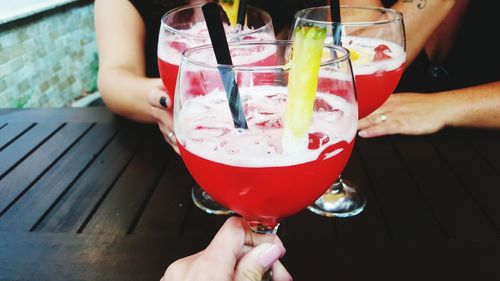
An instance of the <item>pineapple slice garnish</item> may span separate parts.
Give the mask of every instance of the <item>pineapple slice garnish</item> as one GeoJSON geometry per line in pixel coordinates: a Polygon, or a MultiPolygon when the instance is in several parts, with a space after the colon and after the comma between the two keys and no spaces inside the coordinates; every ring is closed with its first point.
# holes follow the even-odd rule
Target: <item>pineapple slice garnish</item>
{"type": "Polygon", "coordinates": [[[323,47],[327,32],[326,28],[314,27],[297,27],[295,31],[290,69],[288,80],[288,92],[284,124],[284,132],[282,144],[285,151],[299,151],[307,148],[308,144],[308,130],[311,122],[315,97],[317,89],[320,65],[323,52],[323,47]]]}
{"type": "Polygon", "coordinates": [[[240,0],[220,0],[220,4],[224,10],[226,14],[227,15],[231,25],[231,27],[235,27],[237,24],[237,20],[239,4],[240,0]]]}

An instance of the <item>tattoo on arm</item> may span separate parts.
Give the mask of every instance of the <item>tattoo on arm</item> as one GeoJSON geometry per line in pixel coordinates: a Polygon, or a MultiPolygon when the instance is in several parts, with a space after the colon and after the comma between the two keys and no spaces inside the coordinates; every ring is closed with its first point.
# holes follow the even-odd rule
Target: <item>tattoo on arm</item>
{"type": "Polygon", "coordinates": [[[402,2],[407,3],[411,3],[416,2],[417,4],[417,8],[422,9],[426,6],[427,0],[402,0],[402,2]]]}

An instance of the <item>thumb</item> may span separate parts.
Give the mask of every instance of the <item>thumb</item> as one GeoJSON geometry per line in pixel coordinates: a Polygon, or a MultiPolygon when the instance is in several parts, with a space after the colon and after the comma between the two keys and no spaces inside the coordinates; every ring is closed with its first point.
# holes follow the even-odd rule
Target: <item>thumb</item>
{"type": "Polygon", "coordinates": [[[234,281],[258,281],[262,280],[262,277],[266,271],[268,269],[284,254],[279,246],[275,244],[268,243],[264,243],[259,245],[254,248],[240,259],[236,267],[235,276],[234,281]]]}

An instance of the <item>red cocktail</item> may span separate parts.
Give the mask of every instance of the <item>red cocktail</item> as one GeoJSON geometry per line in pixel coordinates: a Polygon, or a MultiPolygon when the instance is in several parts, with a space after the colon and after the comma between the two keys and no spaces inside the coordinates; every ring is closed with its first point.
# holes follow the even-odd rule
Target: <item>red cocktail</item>
{"type": "Polygon", "coordinates": [[[356,88],[358,97],[359,119],[365,117],[382,105],[393,92],[397,85],[401,77],[404,70],[405,60],[406,54],[404,50],[404,46],[385,40],[374,38],[347,36],[342,39],[343,46],[350,50],[356,84],[356,88]]]}
{"type": "Polygon", "coordinates": [[[320,67],[318,86],[313,100],[312,113],[305,132],[305,141],[291,142],[286,138],[291,126],[287,113],[287,105],[292,98],[288,89],[289,75],[288,68],[276,62],[283,62],[290,45],[288,41],[230,44],[234,66],[233,70],[237,81],[247,123],[248,129],[235,128],[217,66],[213,61],[211,47],[200,47],[185,51],[180,70],[174,109],[174,124],[181,155],[193,178],[216,200],[244,217],[255,230],[273,230],[280,218],[294,214],[313,202],[334,182],[347,162],[354,144],[358,115],[352,76],[346,49],[335,47],[340,58],[325,60],[320,67]],[[259,60],[254,63],[245,63],[249,58],[253,58],[272,50],[271,60],[259,60]],[[193,77],[199,77],[200,92],[192,95],[193,77]],[[206,80],[200,77],[212,77],[206,80]]]}
{"type": "MultiPolygon", "coordinates": [[[[332,22],[329,6],[306,9],[298,12],[295,17],[295,26],[305,26],[328,27],[330,31],[327,42],[334,43],[332,29],[340,30],[342,46],[350,51],[353,71],[355,78],[358,101],[359,118],[366,117],[382,105],[394,91],[404,70],[406,57],[405,46],[405,37],[402,14],[394,10],[384,8],[340,6],[341,22],[332,22]]],[[[333,217],[347,217],[356,215],[364,209],[366,200],[362,193],[358,192],[355,186],[347,184],[340,178],[324,196],[320,197],[309,209],[314,212],[324,216],[333,217]]]]}
{"type": "MultiPolygon", "coordinates": [[[[178,71],[182,52],[187,49],[205,44],[211,44],[202,10],[203,3],[179,8],[166,13],[162,20],[159,34],[158,49],[158,65],[161,78],[171,100],[173,101],[176,85],[178,71]]],[[[265,11],[251,7],[247,7],[246,24],[243,28],[232,26],[227,16],[224,23],[227,37],[229,42],[249,40],[269,40],[274,39],[274,32],[270,16],[265,11]]],[[[209,213],[216,214],[227,214],[229,210],[226,210],[211,198],[200,188],[195,186],[192,191],[192,197],[195,204],[203,210],[209,213]]],[[[196,91],[201,87],[191,87],[196,91]]]]}
{"type": "MultiPolygon", "coordinates": [[[[159,33],[158,50],[158,65],[161,78],[166,89],[173,102],[178,70],[182,52],[189,48],[211,43],[207,29],[201,10],[202,4],[178,8],[166,13],[162,20],[162,26],[159,33]]],[[[226,33],[228,42],[233,42],[251,40],[274,40],[274,32],[270,16],[262,10],[248,6],[247,13],[247,25],[241,30],[231,26],[229,22],[225,22],[226,33]]]]}

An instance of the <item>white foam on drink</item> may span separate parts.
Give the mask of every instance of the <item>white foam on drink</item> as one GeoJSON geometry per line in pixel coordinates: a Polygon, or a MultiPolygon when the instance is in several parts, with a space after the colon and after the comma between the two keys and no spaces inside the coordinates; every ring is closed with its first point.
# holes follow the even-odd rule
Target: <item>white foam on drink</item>
{"type": "MultiPolygon", "coordinates": [[[[181,60],[182,53],[184,49],[180,50],[172,46],[172,43],[185,45],[186,49],[212,43],[211,42],[206,24],[204,21],[195,23],[190,29],[183,30],[183,34],[176,34],[166,31],[160,32],[158,44],[158,57],[165,62],[175,65],[179,65],[181,60]],[[192,37],[185,36],[186,34],[194,35],[192,37]]],[[[251,36],[257,39],[254,40],[273,40],[274,37],[265,32],[251,33],[255,30],[246,28],[242,31],[238,31],[242,35],[236,36],[234,29],[226,24],[224,26],[227,34],[231,34],[231,38],[227,38],[229,42],[234,42],[247,36],[251,36]]]]}
{"type": "MultiPolygon", "coordinates": [[[[353,71],[355,75],[367,75],[382,71],[389,71],[394,70],[402,66],[406,59],[406,53],[401,45],[395,43],[390,41],[379,39],[365,37],[349,36],[344,36],[342,39],[342,46],[350,50],[353,50],[357,52],[362,56],[367,56],[367,60],[360,59],[352,61],[353,67],[353,71]],[[375,51],[374,49],[380,45],[386,45],[391,50],[384,53],[391,57],[390,59],[379,61],[374,61],[375,51]]],[[[328,37],[325,43],[331,44],[334,38],[328,37]]]]}
{"type": "MultiPolygon", "coordinates": [[[[262,44],[260,45],[256,45],[246,46],[242,47],[230,48],[231,58],[234,66],[253,65],[257,65],[257,63],[271,57],[274,54],[276,54],[276,46],[273,44],[262,44]]],[[[217,61],[213,52],[200,52],[198,53],[194,53],[189,57],[194,60],[203,62],[203,63],[215,65],[217,61]]],[[[262,65],[265,66],[270,66],[268,65],[262,65]]]]}
{"type": "Polygon", "coordinates": [[[180,143],[190,152],[203,158],[229,165],[244,167],[271,167],[295,165],[316,160],[325,148],[341,141],[351,142],[356,134],[357,115],[354,106],[338,96],[322,93],[317,93],[317,99],[323,102],[321,109],[314,111],[309,133],[322,133],[329,137],[329,141],[323,144],[317,149],[307,149],[296,154],[290,155],[283,151],[281,144],[287,91],[287,87],[263,86],[248,88],[240,88],[241,97],[245,104],[248,130],[235,129],[233,124],[224,90],[217,89],[208,95],[195,97],[185,102],[175,123],[176,136],[180,143]]]}

